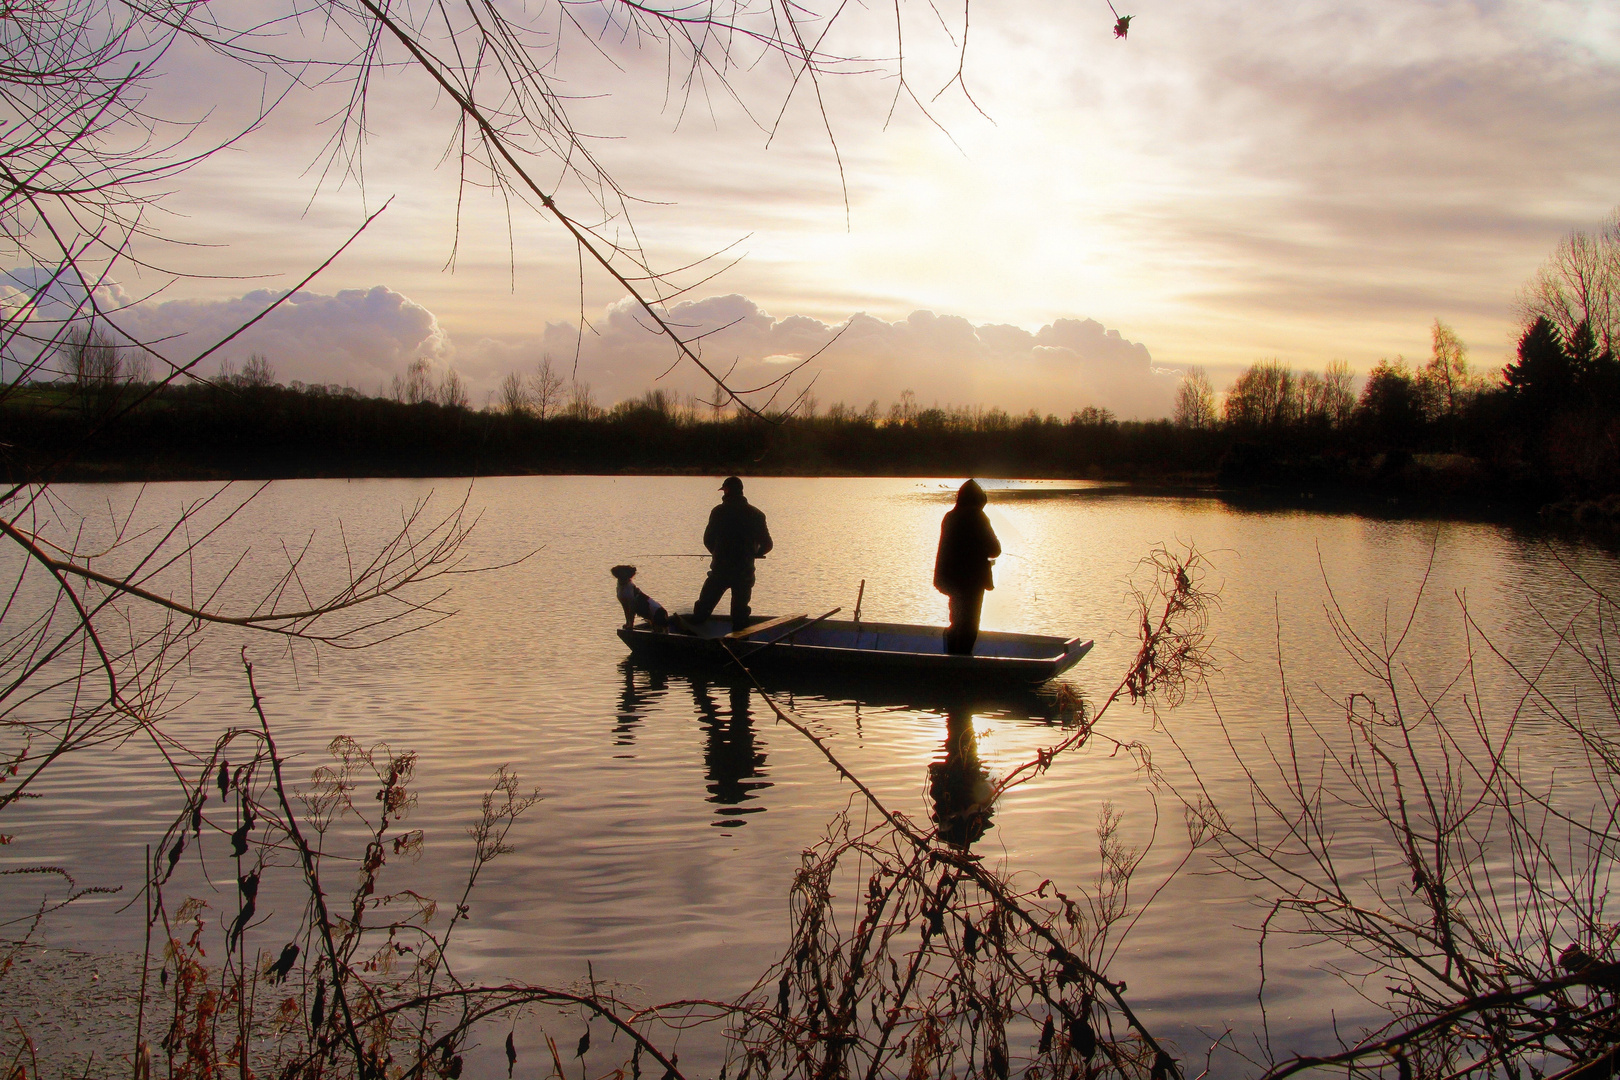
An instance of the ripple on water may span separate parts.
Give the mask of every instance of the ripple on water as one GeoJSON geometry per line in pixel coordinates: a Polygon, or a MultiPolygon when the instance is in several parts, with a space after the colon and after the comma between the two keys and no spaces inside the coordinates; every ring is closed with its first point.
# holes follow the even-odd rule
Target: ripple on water
{"type": "MultiPolygon", "coordinates": [[[[428,834],[422,861],[393,868],[394,879],[449,901],[470,864],[467,830],[493,774],[504,765],[543,797],[510,834],[515,851],[486,868],[455,951],[467,975],[571,981],[585,972],[637,985],[650,997],[725,996],[748,987],[788,939],[787,890],[802,852],[853,796],[814,749],[737,679],[651,671],[625,663],[608,565],[636,562],[640,585],[672,607],[690,603],[704,575],[702,560],[671,557],[694,549],[714,493],[710,478],[538,477],[479,481],[470,498],[482,517],[469,549],[474,562],[518,564],[456,581],[456,619],[364,652],[287,655],[269,643],[222,633],[195,656],[174,702],[173,731],[198,747],[227,725],[251,722],[238,651],[246,642],[292,776],[307,777],[337,733],[418,753],[418,803],[409,823],[428,834]]],[[[1349,515],[1238,512],[1213,501],[1096,495],[1087,485],[1026,485],[992,493],[991,516],[1008,547],[984,611],[987,628],[1093,635],[1099,644],[1072,677],[1098,703],[1109,693],[1133,651],[1137,618],[1127,583],[1153,544],[1191,542],[1209,554],[1221,599],[1213,620],[1219,667],[1209,695],[1155,721],[1126,702],[1112,708],[1098,735],[1142,746],[1172,784],[1198,773],[1216,797],[1241,797],[1239,761],[1261,762],[1279,730],[1283,672],[1302,711],[1332,720],[1333,701],[1361,678],[1335,642],[1324,611],[1334,603],[1371,636],[1403,627],[1419,584],[1428,581],[1409,634],[1413,663],[1423,677],[1443,682],[1457,669],[1462,631],[1459,602],[1511,653],[1533,658],[1552,648],[1551,630],[1585,601],[1534,539],[1491,525],[1370,520],[1349,515]]],[[[1111,971],[1129,982],[1133,1001],[1193,1048],[1200,1028],[1257,1029],[1256,909],[1247,886],[1186,855],[1179,807],[1169,786],[1148,784],[1140,758],[1099,741],[1007,795],[977,849],[1033,886],[1048,876],[1072,892],[1097,873],[1097,821],[1106,803],[1120,812],[1123,840],[1145,852],[1134,896],[1144,897],[1178,869],[1122,944],[1111,971]]],[[[777,548],[759,568],[757,611],[850,609],[863,579],[866,618],[940,623],[945,603],[928,584],[944,481],[755,479],[748,495],[769,514],[777,548]]],[[[975,758],[947,758],[950,711],[913,702],[797,692],[791,704],[888,804],[926,821],[942,775],[997,778],[1067,733],[1021,701],[971,712],[975,758]]],[[[127,885],[179,806],[171,776],[149,743],[89,751],[58,767],[8,827],[19,839],[0,854],[0,866],[61,862],[86,884],[127,885]]],[[[356,549],[387,535],[403,508],[434,489],[458,499],[465,486],[414,481],[301,481],[274,484],[219,538],[218,561],[198,567],[204,579],[243,546],[275,550],[274,538],[315,536],[310,573],[339,570],[338,519],[356,549]]],[[[1333,1008],[1343,1024],[1365,1013],[1345,985],[1319,971],[1321,956],[1279,952],[1267,974],[1274,1031],[1320,1041],[1333,1008]]],[[[127,947],[139,919],[125,897],[59,914],[47,934],[93,951],[127,947]]],[[[153,515],[207,489],[201,485],[152,485],[142,502],[153,515]]],[[[1565,553],[1598,581],[1620,582],[1611,556],[1580,549],[1565,553]]],[[[133,488],[64,488],[59,494],[85,506],[130,499],[133,488]]],[[[1512,699],[1511,680],[1493,670],[1480,685],[1489,705],[1512,699]]],[[[1370,839],[1348,826],[1338,841],[1351,865],[1370,839]]],[[[264,908],[296,909],[295,893],[266,885],[264,908]]],[[[26,908],[39,894],[7,887],[5,915],[26,908]]],[[[176,879],[224,904],[198,873],[176,879]]]]}

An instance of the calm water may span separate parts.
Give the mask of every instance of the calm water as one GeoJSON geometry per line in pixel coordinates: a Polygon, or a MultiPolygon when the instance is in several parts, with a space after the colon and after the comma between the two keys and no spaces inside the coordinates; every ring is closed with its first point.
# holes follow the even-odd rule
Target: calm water
{"type": "MultiPolygon", "coordinates": [[[[336,733],[417,751],[420,803],[411,823],[428,833],[424,860],[398,877],[448,900],[467,864],[466,828],[492,771],[507,763],[545,797],[512,833],[517,850],[486,871],[458,952],[463,974],[536,980],[619,979],[647,1000],[740,993],[775,958],[787,936],[787,887],[800,855],[853,794],[744,684],[647,670],[626,662],[609,565],[635,562],[643,588],[670,606],[689,606],[704,574],[698,539],[718,485],[709,478],[558,478],[483,479],[471,487],[473,562],[521,564],[455,581],[454,620],[363,652],[288,653],[265,640],[218,634],[180,675],[172,725],[197,745],[222,726],[251,720],[236,650],[245,641],[295,775],[306,775],[336,733]]],[[[1098,646],[1069,677],[1099,700],[1115,684],[1136,641],[1130,578],[1153,545],[1195,546],[1212,560],[1218,670],[1211,691],[1244,752],[1277,733],[1283,671],[1302,705],[1331,718],[1334,699],[1365,684],[1342,654],[1323,614],[1329,591],[1364,631],[1402,624],[1427,576],[1410,641],[1413,670],[1438,685],[1458,669],[1463,599],[1482,628],[1512,654],[1534,659],[1550,645],[1542,618],[1561,623],[1585,602],[1542,539],[1499,526],[1292,512],[1246,513],[1209,500],[1107,495],[1080,483],[993,486],[989,513],[1006,551],[983,613],[986,628],[1094,636],[1098,646]]],[[[929,586],[938,523],[957,481],[874,479],[757,479],[747,493],[768,515],[777,550],[760,566],[756,613],[851,609],[863,578],[867,619],[942,623],[946,604],[929,586]]],[[[1149,1023],[1201,1058],[1208,1033],[1257,1029],[1256,907],[1245,887],[1194,862],[1165,888],[1131,932],[1112,969],[1149,1023]]],[[[1134,895],[1146,897],[1185,852],[1179,807],[1120,757],[1098,751],[1075,754],[1005,799],[977,850],[1023,874],[1082,889],[1096,871],[1096,816],[1107,801],[1123,810],[1130,842],[1149,849],[1134,895]]],[[[177,810],[173,787],[151,748],[134,743],[58,766],[41,799],[12,816],[0,865],[65,864],[87,885],[138,883],[142,853],[177,810]]],[[[219,536],[195,575],[206,583],[246,546],[262,557],[309,541],[312,575],[338,569],[343,534],[357,550],[387,534],[418,499],[449,507],[469,492],[466,483],[382,480],[285,482],[269,487],[219,536]]],[[[861,689],[794,686],[792,703],[893,807],[927,820],[930,764],[944,755],[946,704],[861,689]]],[[[1272,956],[1267,997],[1278,1047],[1320,1045],[1334,1020],[1353,1023],[1366,1009],[1307,952],[1272,956]]],[[[973,713],[981,760],[993,776],[1061,736],[1032,700],[988,702],[973,713]]],[[[83,904],[53,917],[43,932],[51,944],[127,949],[140,919],[122,896],[83,904]]],[[[1229,761],[1216,751],[1209,696],[1164,718],[1217,792],[1237,796],[1229,761]]],[[[57,498],[99,520],[128,509],[139,488],[58,488],[57,498]]],[[[1143,712],[1122,707],[1106,720],[1109,735],[1143,740],[1174,768],[1175,751],[1143,712]]],[[[145,488],[136,519],[158,521],[214,487],[176,484],[145,488]]],[[[1620,587],[1620,566],[1603,551],[1556,549],[1597,582],[1620,587]]],[[[0,916],[13,917],[39,895],[0,885],[0,916]]],[[[232,906],[230,868],[220,860],[217,908],[232,906]]],[[[1488,676],[1481,690],[1492,703],[1511,700],[1511,687],[1488,676]]],[[[187,886],[209,895],[201,869],[187,886]]]]}

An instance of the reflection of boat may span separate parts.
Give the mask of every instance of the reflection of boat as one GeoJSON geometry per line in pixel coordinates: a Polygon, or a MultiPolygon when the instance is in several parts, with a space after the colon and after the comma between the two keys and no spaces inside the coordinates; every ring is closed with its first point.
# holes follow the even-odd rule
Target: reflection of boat
{"type": "Polygon", "coordinates": [[[727,663],[736,658],[752,669],[792,668],[825,672],[891,673],[973,680],[1037,683],[1050,679],[1071,667],[1093,647],[1091,639],[987,631],[980,633],[972,655],[945,654],[941,628],[920,625],[815,619],[802,615],[761,621],[734,635],[728,618],[719,615],[699,624],[685,624],[688,632],[660,632],[643,625],[617,631],[638,658],[645,660],[727,663]]]}
{"type": "Polygon", "coordinates": [[[916,715],[966,713],[1023,723],[1067,723],[1075,719],[1074,695],[1058,692],[1063,683],[1040,684],[1012,681],[943,679],[923,673],[844,670],[791,666],[745,671],[736,665],[722,666],[708,660],[644,657],[632,654],[620,664],[627,681],[667,694],[671,687],[702,683],[716,688],[757,685],[787,705],[852,704],[858,719],[862,707],[916,715]]]}

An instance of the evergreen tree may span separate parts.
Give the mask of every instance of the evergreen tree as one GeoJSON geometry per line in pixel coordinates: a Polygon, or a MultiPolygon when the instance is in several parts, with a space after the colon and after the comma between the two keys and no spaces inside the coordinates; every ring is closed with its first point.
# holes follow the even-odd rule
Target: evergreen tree
{"type": "MultiPolygon", "coordinates": [[[[1536,318],[1521,338],[1517,350],[1517,358],[1504,369],[1503,376],[1518,413],[1523,417],[1539,420],[1571,401],[1577,386],[1577,362],[1566,348],[1561,334],[1548,318],[1541,316],[1536,318]]],[[[1584,321],[1581,326],[1586,328],[1585,341],[1591,342],[1591,331],[1584,321]]]]}

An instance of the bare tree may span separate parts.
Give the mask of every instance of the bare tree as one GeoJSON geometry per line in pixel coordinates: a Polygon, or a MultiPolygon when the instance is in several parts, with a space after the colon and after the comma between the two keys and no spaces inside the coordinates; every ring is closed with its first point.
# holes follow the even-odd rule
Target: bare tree
{"type": "Polygon", "coordinates": [[[1207,430],[1214,427],[1217,420],[1214,395],[1206,370],[1199,366],[1192,366],[1186,371],[1177,386],[1174,417],[1177,426],[1199,430],[1207,430]]]}
{"type": "Polygon", "coordinates": [[[530,388],[533,406],[539,418],[544,420],[554,415],[564,401],[565,383],[560,373],[555,370],[550,353],[545,353],[530,378],[530,388]]]}
{"type": "Polygon", "coordinates": [[[1575,229],[1565,235],[1518,299],[1521,319],[1526,328],[1539,317],[1547,317],[1565,342],[1575,341],[1583,323],[1588,326],[1601,351],[1613,353],[1620,338],[1620,209],[1616,210],[1594,230],[1575,229]]]}
{"type": "Polygon", "coordinates": [[[469,405],[469,398],[465,382],[455,369],[451,368],[446,370],[441,380],[435,396],[439,404],[448,408],[466,409],[469,405]]]}
{"type": "Polygon", "coordinates": [[[532,400],[526,380],[516,372],[508,372],[504,378],[498,392],[498,402],[500,410],[510,416],[520,416],[529,414],[532,406],[532,400]]]}
{"type": "Polygon", "coordinates": [[[1332,427],[1341,427],[1348,423],[1354,411],[1357,399],[1354,390],[1354,374],[1348,363],[1342,360],[1335,360],[1328,364],[1323,374],[1322,407],[1332,427]]]}
{"type": "Polygon", "coordinates": [[[395,400],[410,404],[418,404],[435,400],[437,396],[432,382],[430,363],[424,358],[417,358],[409,364],[403,376],[396,374],[392,381],[392,393],[395,400]]]}
{"type": "Polygon", "coordinates": [[[249,388],[266,388],[276,385],[275,375],[267,357],[261,354],[251,353],[238,378],[240,385],[249,388]]]}
{"type": "Polygon", "coordinates": [[[59,349],[63,356],[63,365],[69,384],[73,387],[80,410],[88,417],[102,417],[115,407],[119,399],[123,377],[121,352],[102,330],[73,327],[66,332],[64,341],[59,349]]]}
{"type": "Polygon", "coordinates": [[[1227,392],[1223,408],[1226,423],[1240,427],[1274,427],[1288,423],[1297,410],[1295,373],[1287,366],[1276,359],[1255,363],[1236,380],[1227,392]]]}
{"type": "Polygon", "coordinates": [[[1432,327],[1432,347],[1431,358],[1419,375],[1419,389],[1426,415],[1430,420],[1453,419],[1478,389],[1478,381],[1471,372],[1467,357],[1467,349],[1452,329],[1437,318],[1432,327]]]}
{"type": "Polygon", "coordinates": [[[599,415],[601,411],[596,402],[591,385],[587,382],[575,381],[570,384],[569,397],[565,412],[574,419],[591,419],[599,415]]]}

